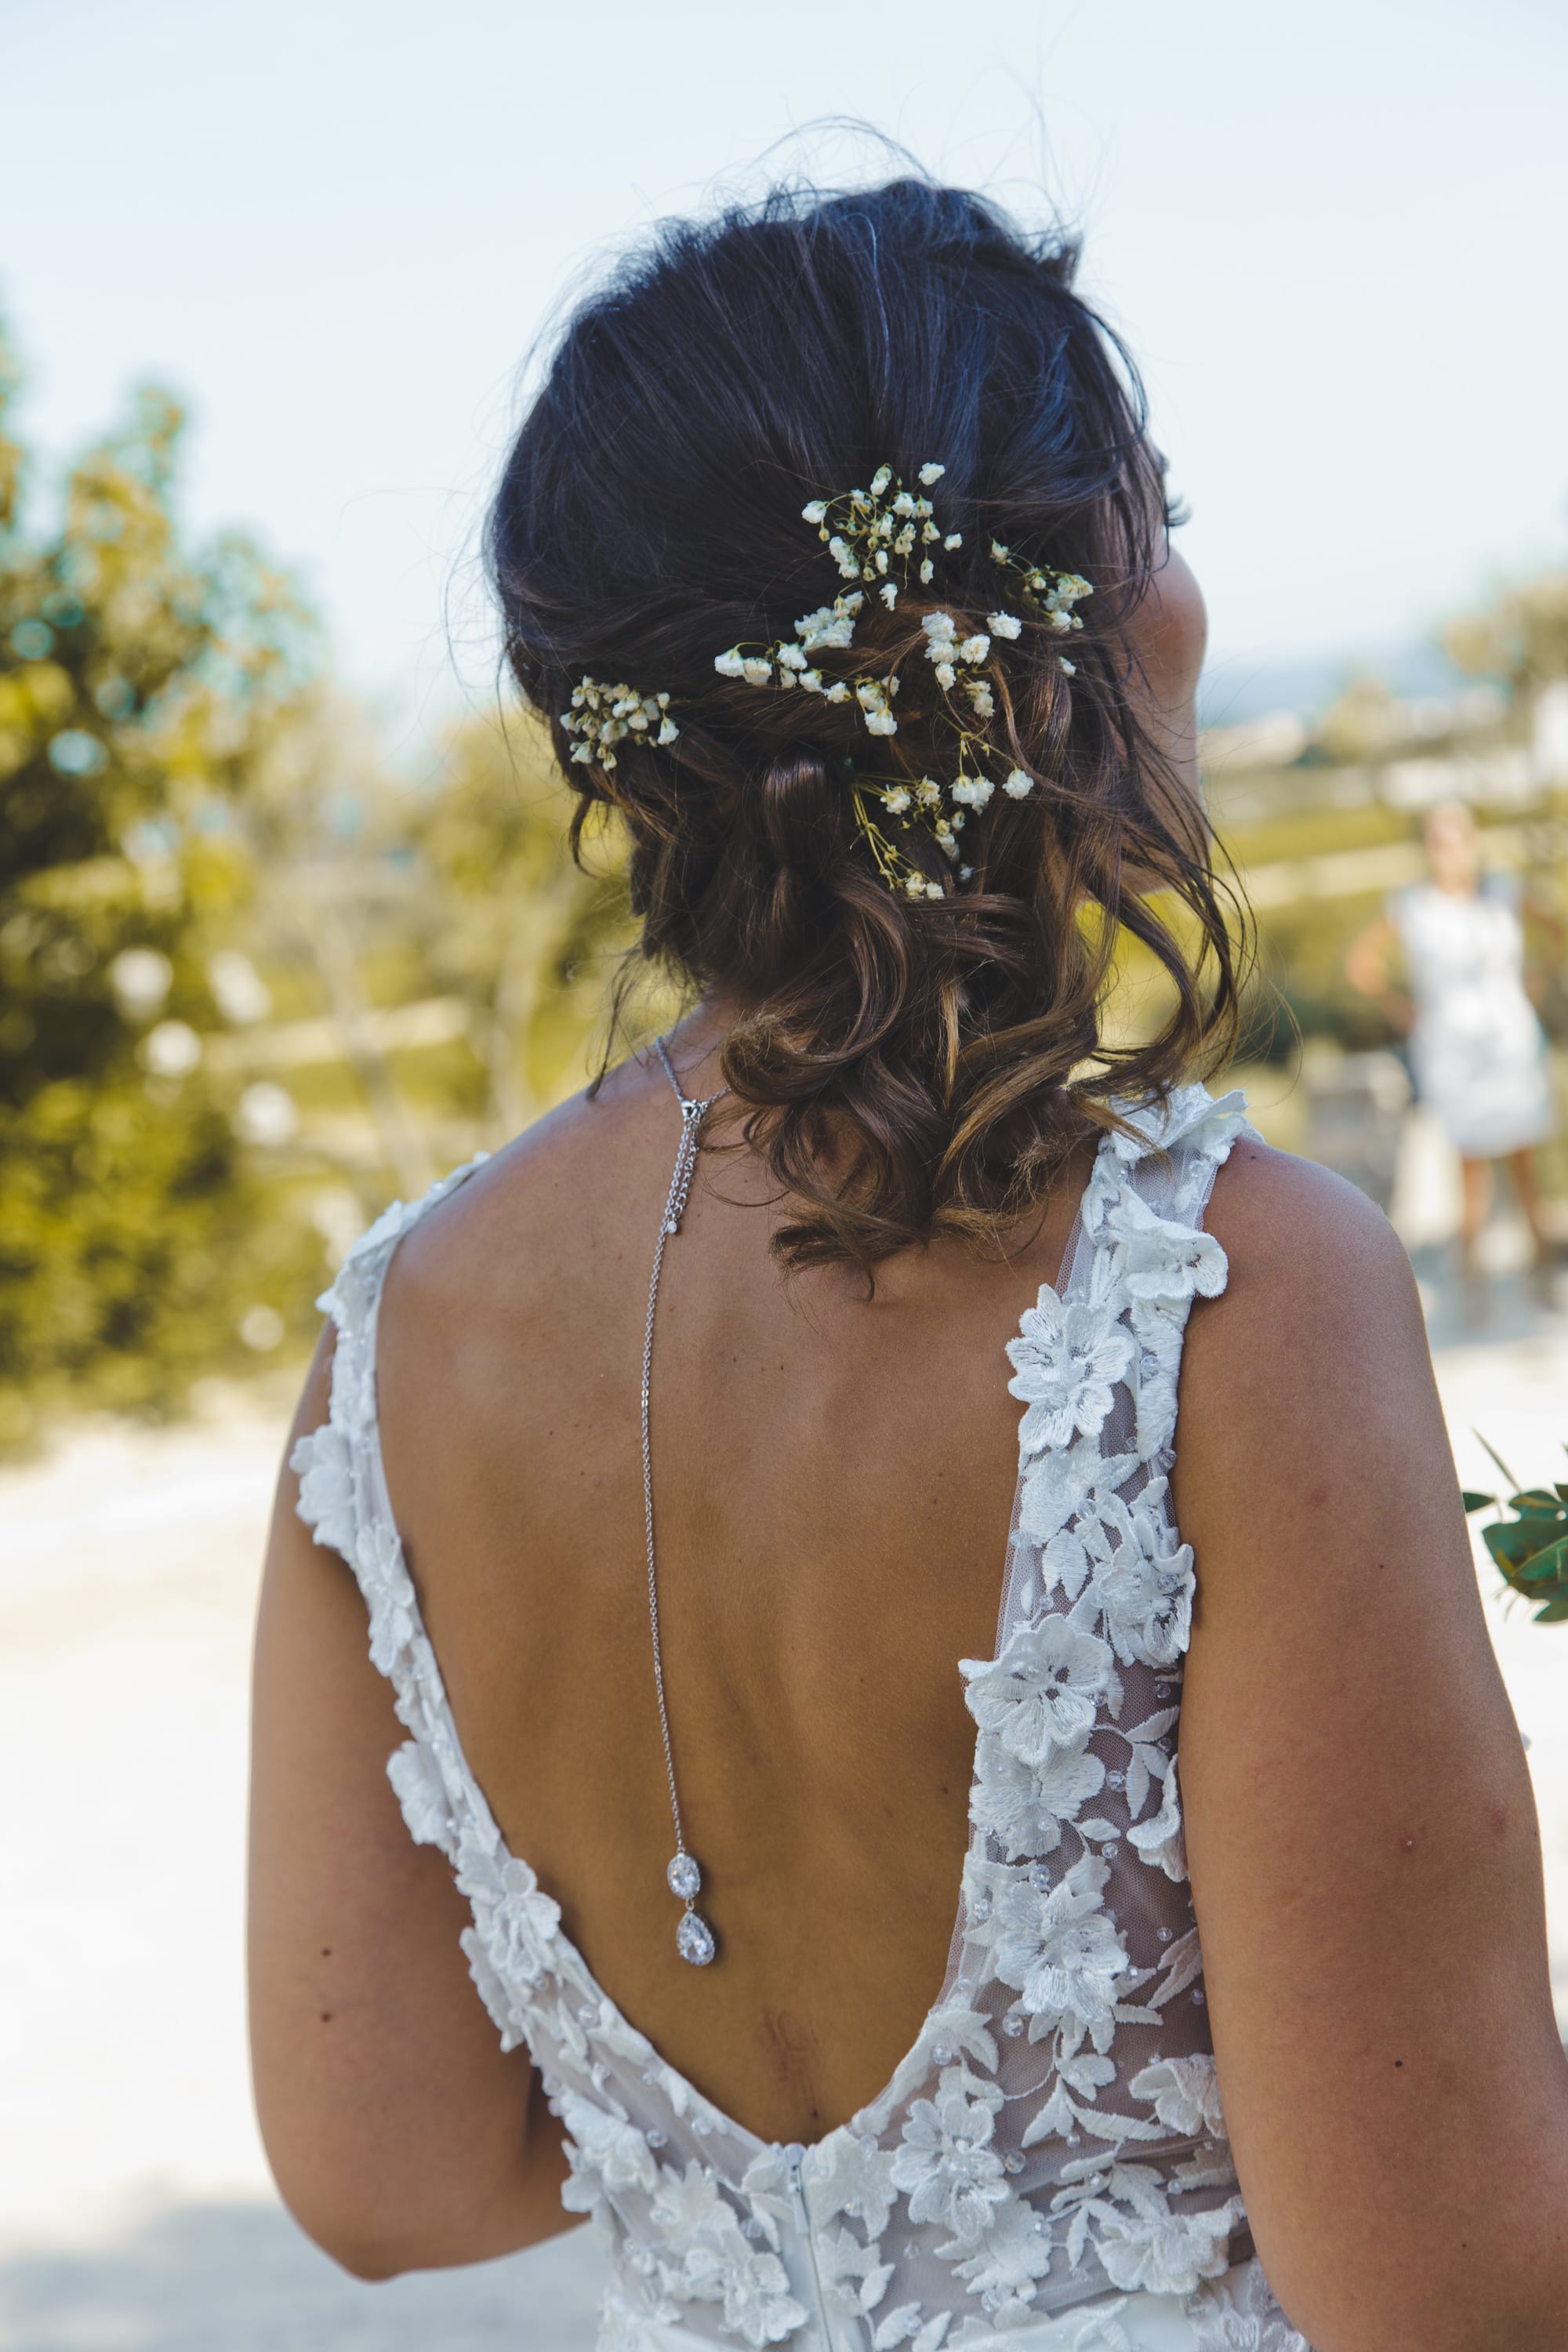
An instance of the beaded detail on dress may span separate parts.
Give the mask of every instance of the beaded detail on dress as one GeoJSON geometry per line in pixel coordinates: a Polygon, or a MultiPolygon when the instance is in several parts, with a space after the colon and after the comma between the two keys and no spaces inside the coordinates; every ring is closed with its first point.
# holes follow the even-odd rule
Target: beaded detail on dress
{"type": "Polygon", "coordinates": [[[1026,1309],[1008,1350],[1021,1417],[1019,1470],[994,1655],[959,1663],[976,1733],[969,1846],[944,1986],[889,2084],[848,2122],[805,2149],[765,2143],[697,2092],[601,1990],[528,1863],[509,1852],[465,1758],[393,1521],[377,1432],[374,1368],[377,1312],[386,1265],[402,1233],[481,1162],[457,1171],[415,1205],[395,1204],[353,1249],[321,1303],[338,1327],[329,1421],[295,1447],[301,1517],[353,1566],[367,1602],[372,1661],[391,1680],[407,1738],[387,1767],[413,1837],[444,1851],[473,1910],[462,1948],[506,2049],[526,2042],[568,2138],[567,2206],[607,2223],[612,2263],[600,2352],[661,2352],[677,2342],[795,2346],[795,2352],[983,2352],[1050,2323],[1048,2342],[1136,2351],[1132,2307],[1173,2296],[1192,2352],[1307,2352],[1245,2253],[1245,2215],[1226,2137],[1183,1846],[1175,1745],[1194,1574],[1169,1502],[1181,1347],[1192,1300],[1224,1289],[1226,1257],[1201,1223],[1215,1171],[1247,1125],[1242,1097],[1187,1087],[1100,1145],[1060,1279],[1026,1309]]]}

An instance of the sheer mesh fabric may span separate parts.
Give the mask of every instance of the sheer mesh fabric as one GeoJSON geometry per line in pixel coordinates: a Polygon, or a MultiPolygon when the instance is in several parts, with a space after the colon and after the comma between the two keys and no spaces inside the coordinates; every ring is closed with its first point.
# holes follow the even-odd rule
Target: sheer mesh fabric
{"type": "Polygon", "coordinates": [[[805,2149],[765,2143],[704,2098],[610,2001],[562,1928],[559,1906],[505,1844],[466,1760],[392,1518],[375,1416],[375,1332],[384,1271],[403,1230],[472,1171],[461,1168],[413,1207],[395,1206],[355,1248],[322,1302],[338,1327],[330,1421],[296,1448],[302,1517],[353,1566],[368,1604],[372,1660],[391,1679],[407,1738],[387,1767],[414,1838],[441,1846],[473,1911],[462,1939],[474,1979],[508,2049],[526,2042],[568,2137],[567,2207],[602,2217],[612,2256],[601,2352],[674,2352],[677,2346],[792,2343],[799,2352],[973,2352],[1001,2345],[1038,2352],[1309,2352],[1279,2312],[1250,2252],[1225,2133],[1183,1850],[1175,1755],[1194,1566],[1172,1520],[1168,1494],[1182,1337],[1192,1299],[1224,1287],[1225,1258],[1201,1223],[1215,1171],[1246,1123],[1241,1099],[1188,1088],[1100,1150],[1057,1291],[1043,1289],[1013,1343],[1013,1391],[1026,1404],[994,1657],[960,1663],[977,1730],[971,1840],[943,1989],[889,2085],[847,2124],[805,2149]]]}

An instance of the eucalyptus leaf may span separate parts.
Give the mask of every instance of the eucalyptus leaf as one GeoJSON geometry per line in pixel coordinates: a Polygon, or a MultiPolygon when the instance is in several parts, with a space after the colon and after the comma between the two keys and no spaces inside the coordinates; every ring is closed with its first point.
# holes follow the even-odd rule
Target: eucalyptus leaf
{"type": "Polygon", "coordinates": [[[1526,1520],[1504,1520],[1491,1523],[1482,1529],[1483,1538],[1493,1559],[1505,1573],[1522,1566],[1523,1562],[1542,1549],[1537,1529],[1526,1520]]]}
{"type": "Polygon", "coordinates": [[[1553,1490],[1524,1490],[1510,1496],[1509,1507],[1522,1517],[1557,1518],[1563,1517],[1563,1507],[1553,1490]]]}
{"type": "Polygon", "coordinates": [[[1501,1473],[1510,1489],[1518,1488],[1519,1482],[1495,1449],[1478,1429],[1473,1433],[1501,1473]]]}

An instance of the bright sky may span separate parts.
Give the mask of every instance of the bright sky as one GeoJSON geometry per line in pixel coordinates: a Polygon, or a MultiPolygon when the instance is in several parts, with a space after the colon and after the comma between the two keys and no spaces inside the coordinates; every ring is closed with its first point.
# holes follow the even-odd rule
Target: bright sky
{"type": "MultiPolygon", "coordinates": [[[[1405,645],[1501,575],[1563,556],[1568,544],[1568,315],[1562,244],[1568,179],[1568,16],[1553,0],[1321,0],[1310,11],[1236,0],[841,1],[837,6],[741,8],[725,0],[5,0],[5,139],[0,142],[0,294],[30,373],[26,425],[54,453],[99,428],[139,376],[170,382],[193,409],[189,510],[201,527],[239,521],[298,566],[330,621],[342,668],[417,731],[455,693],[444,613],[456,614],[460,674],[483,676],[472,581],[462,567],[518,397],[520,362],[566,283],[650,217],[701,205],[715,183],[757,184],[763,152],[807,123],[852,114],[902,140],[933,170],[1037,210],[1042,180],[1088,237],[1087,281],[1127,333],[1152,384],[1156,429],[1194,515],[1184,542],[1211,600],[1210,712],[1251,707],[1293,667],[1405,645]]],[[[818,137],[805,146],[826,177],[855,162],[842,142],[818,137]]]]}

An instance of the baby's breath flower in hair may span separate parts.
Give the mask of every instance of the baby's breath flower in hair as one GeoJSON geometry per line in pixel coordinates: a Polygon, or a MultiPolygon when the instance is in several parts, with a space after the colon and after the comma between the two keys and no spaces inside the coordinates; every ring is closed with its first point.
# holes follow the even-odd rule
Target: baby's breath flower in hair
{"type": "MultiPolygon", "coordinates": [[[[929,584],[932,574],[928,550],[942,542],[951,549],[962,544],[956,534],[943,541],[930,499],[907,489],[889,466],[882,464],[872,477],[868,490],[855,489],[826,499],[814,499],[802,509],[803,519],[815,526],[843,577],[877,585],[890,607],[897,598],[888,598],[882,583],[908,587],[912,566],[922,584],[929,584]],[[889,578],[896,566],[902,582],[889,578]]],[[[920,482],[928,488],[941,478],[946,467],[929,460],[919,470],[920,482]]]]}
{"type": "Polygon", "coordinates": [[[1019,583],[1022,598],[1053,633],[1064,634],[1083,629],[1082,619],[1072,607],[1093,593],[1091,583],[1077,573],[1056,573],[1019,558],[1003,542],[992,541],[991,557],[998,568],[1011,572],[1019,583]]]}
{"type": "Polygon", "coordinates": [[[864,605],[864,594],[858,591],[836,596],[831,606],[823,606],[795,622],[796,637],[808,653],[826,647],[847,648],[852,643],[855,620],[864,605]]]}
{"type": "Polygon", "coordinates": [[[667,691],[649,696],[625,683],[610,686],[585,675],[572,693],[570,708],[559,716],[563,729],[576,739],[570,757],[574,762],[596,762],[608,772],[616,766],[616,744],[626,739],[664,745],[677,740],[680,730],[668,713],[670,698],[667,691]]]}
{"type": "MultiPolygon", "coordinates": [[[[801,509],[846,583],[831,601],[795,621],[794,636],[762,646],[738,645],[715,656],[715,671],[751,687],[816,693],[828,703],[857,706],[868,736],[889,739],[900,731],[894,704],[901,684],[896,668],[883,674],[850,667],[842,677],[826,677],[816,656],[852,651],[869,591],[891,614],[905,597],[933,587],[938,557],[962,549],[963,534],[942,530],[925,495],[946,473],[942,463],[928,460],[918,468],[919,491],[905,485],[889,463],[878,466],[867,488],[811,499],[801,509]]],[[[959,883],[972,879],[973,866],[959,863],[958,835],[970,817],[984,814],[998,791],[1017,802],[1033,793],[1035,779],[1026,769],[1009,763],[988,732],[997,712],[998,664],[1024,635],[1027,621],[1005,606],[986,614],[984,629],[941,606],[922,611],[918,624],[940,701],[936,707],[956,736],[956,774],[945,782],[927,775],[867,773],[854,761],[847,763],[857,824],[883,880],[912,899],[941,899],[947,892],[883,826],[889,819],[902,832],[917,825],[954,866],[959,883]]],[[[990,560],[1013,579],[1015,595],[1034,625],[1057,636],[1083,628],[1074,606],[1093,592],[1082,576],[1043,569],[993,539],[990,560]]],[[[1075,665],[1058,655],[1061,674],[1075,676],[1075,665]]]]}
{"type": "Polygon", "coordinates": [[[993,795],[994,785],[992,778],[982,776],[971,776],[961,773],[950,787],[950,795],[955,801],[978,811],[984,809],[993,795]]]}

